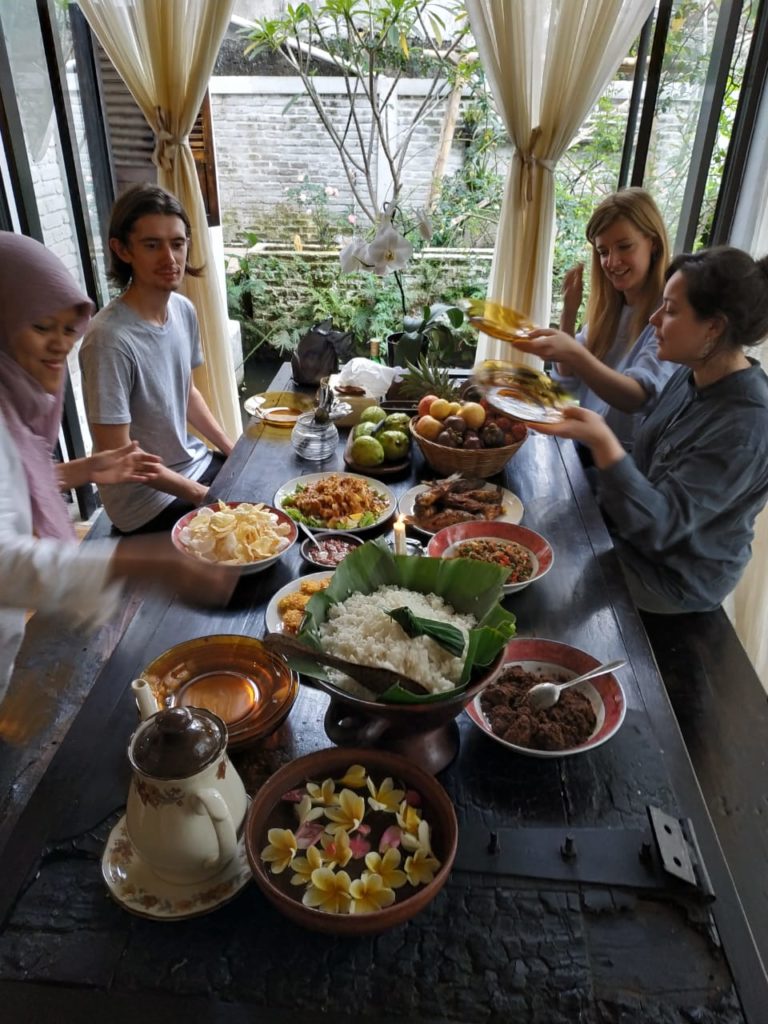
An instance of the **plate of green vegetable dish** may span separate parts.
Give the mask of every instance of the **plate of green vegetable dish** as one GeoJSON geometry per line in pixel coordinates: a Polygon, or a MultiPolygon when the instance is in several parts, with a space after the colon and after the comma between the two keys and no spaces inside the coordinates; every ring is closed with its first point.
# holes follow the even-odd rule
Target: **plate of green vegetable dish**
{"type": "Polygon", "coordinates": [[[351,532],[362,532],[376,527],[391,517],[397,504],[394,494],[380,482],[365,476],[337,471],[309,474],[289,480],[278,489],[273,503],[295,521],[315,530],[335,529],[351,532]]]}

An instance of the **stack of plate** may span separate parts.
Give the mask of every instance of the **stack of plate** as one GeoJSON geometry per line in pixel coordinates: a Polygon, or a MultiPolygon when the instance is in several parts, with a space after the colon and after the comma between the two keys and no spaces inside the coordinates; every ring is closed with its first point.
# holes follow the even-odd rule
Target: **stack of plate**
{"type": "Polygon", "coordinates": [[[282,658],[265,649],[259,640],[245,636],[224,634],[202,637],[179,644],[165,652],[151,663],[142,674],[149,682],[159,703],[206,708],[219,716],[227,725],[230,748],[244,746],[265,737],[277,729],[289,713],[298,693],[298,677],[282,658]]]}

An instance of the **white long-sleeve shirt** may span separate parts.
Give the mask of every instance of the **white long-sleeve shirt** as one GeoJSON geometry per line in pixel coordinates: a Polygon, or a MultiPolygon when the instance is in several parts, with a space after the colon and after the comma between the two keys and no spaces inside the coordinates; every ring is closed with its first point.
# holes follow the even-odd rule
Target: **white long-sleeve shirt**
{"type": "Polygon", "coordinates": [[[107,540],[80,545],[56,539],[38,539],[33,536],[30,499],[26,479],[17,449],[4,421],[0,415],[0,701],[5,693],[24,631],[25,610],[32,609],[59,617],[70,624],[93,627],[106,621],[117,608],[121,586],[107,582],[109,564],[116,542],[107,540]]]}

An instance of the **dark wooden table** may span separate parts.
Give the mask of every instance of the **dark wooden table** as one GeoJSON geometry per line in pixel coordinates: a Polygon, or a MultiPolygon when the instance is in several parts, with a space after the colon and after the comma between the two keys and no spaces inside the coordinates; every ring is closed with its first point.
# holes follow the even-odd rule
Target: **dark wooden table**
{"type": "MultiPolygon", "coordinates": [[[[744,1022],[768,1021],[766,980],[644,631],[623,583],[608,534],[570,444],[533,435],[506,468],[503,481],[525,504],[525,523],[548,537],[555,551],[555,567],[541,582],[506,600],[518,619],[518,633],[564,640],[603,660],[626,655],[627,718],[616,738],[587,755],[550,762],[513,755],[479,734],[462,714],[460,756],[440,777],[456,805],[461,833],[459,860],[446,888],[423,914],[389,934],[353,941],[304,932],[277,915],[253,885],[212,915],[186,921],[158,923],[131,916],[110,900],[100,876],[102,844],[124,805],[129,777],[125,749],[137,716],[128,685],[150,659],[181,640],[218,632],[263,633],[265,603],[279,587],[307,569],[296,550],[263,575],[243,578],[228,609],[215,613],[193,611],[170,600],[132,598],[120,625],[94,639],[61,636],[25,653],[18,670],[67,677],[86,698],[44,771],[18,774],[18,791],[3,795],[0,829],[0,1016],[7,1021],[242,1021],[291,1021],[318,1016],[336,1021],[567,1022],[744,1022]],[[621,839],[647,828],[647,805],[691,822],[716,898],[712,904],[661,880],[657,891],[616,883],[630,869],[621,839]],[[599,830],[600,855],[580,882],[542,878],[547,848],[555,861],[567,836],[589,839],[584,830],[599,830]],[[502,837],[502,856],[489,859],[484,846],[491,831],[502,837]],[[517,855],[513,871],[503,868],[509,851],[517,855]]],[[[276,488],[289,477],[343,466],[341,455],[320,466],[296,459],[287,432],[253,423],[223,469],[215,489],[222,498],[272,501],[276,488]]],[[[327,697],[305,687],[280,732],[234,758],[250,791],[292,757],[330,744],[321,728],[327,697]]],[[[387,484],[400,494],[426,473],[417,453],[412,473],[387,484]]],[[[272,389],[291,386],[283,368],[272,389]]]]}

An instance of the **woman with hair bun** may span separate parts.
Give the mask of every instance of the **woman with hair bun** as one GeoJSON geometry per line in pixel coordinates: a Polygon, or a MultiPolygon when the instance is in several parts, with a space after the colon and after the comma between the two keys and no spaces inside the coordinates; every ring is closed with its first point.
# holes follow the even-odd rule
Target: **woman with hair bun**
{"type": "Polygon", "coordinates": [[[661,299],[669,251],[667,232],[660,212],[649,192],[632,186],[606,196],[595,209],[587,225],[586,236],[592,248],[590,288],[585,327],[575,334],[576,319],[582,299],[583,265],[578,265],[567,272],[563,285],[564,302],[559,331],[543,327],[530,332],[528,340],[516,342],[517,348],[557,364],[552,377],[578,397],[581,405],[603,415],[624,446],[631,450],[637,427],[656,400],[673,369],[659,362],[654,331],[647,321],[661,299]]]}
{"type": "Polygon", "coordinates": [[[603,418],[590,409],[570,407],[561,422],[550,425],[530,424],[538,431],[572,439],[590,448],[596,469],[598,499],[609,520],[625,575],[638,608],[665,614],[713,610],[736,585],[750,557],[754,521],[768,499],[768,378],[757,361],[747,355],[743,348],[757,345],[768,336],[768,256],[756,261],[746,252],[727,246],[677,256],[668,268],[662,304],[651,317],[658,344],[659,359],[679,365],[637,434],[632,454],[628,454],[603,418]]]}

